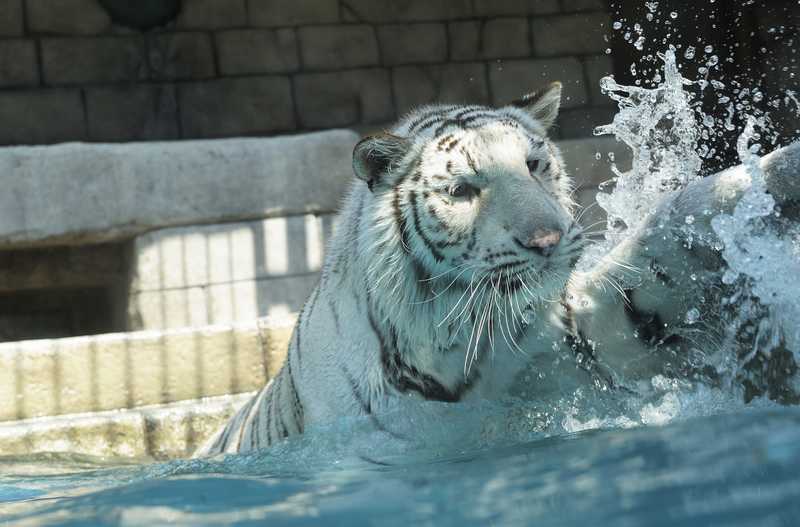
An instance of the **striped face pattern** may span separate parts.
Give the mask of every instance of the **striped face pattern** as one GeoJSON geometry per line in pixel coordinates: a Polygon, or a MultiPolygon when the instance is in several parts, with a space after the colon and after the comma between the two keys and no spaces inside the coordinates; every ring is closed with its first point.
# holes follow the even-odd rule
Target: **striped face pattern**
{"type": "Polygon", "coordinates": [[[368,183],[380,204],[375,210],[386,212],[374,219],[386,225],[386,231],[395,235],[403,252],[412,258],[420,281],[445,274],[464,287],[484,280],[506,295],[526,287],[528,300],[551,299],[563,286],[584,245],[581,231],[573,217],[569,183],[558,148],[546,135],[545,127],[523,109],[511,107],[496,109],[479,106],[437,106],[425,108],[403,120],[390,134],[366,139],[377,164],[377,174],[368,183]]]}

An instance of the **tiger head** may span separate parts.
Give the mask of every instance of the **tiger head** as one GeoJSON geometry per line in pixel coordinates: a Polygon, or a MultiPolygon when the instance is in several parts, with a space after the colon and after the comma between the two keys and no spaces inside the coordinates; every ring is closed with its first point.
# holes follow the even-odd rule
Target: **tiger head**
{"type": "Polygon", "coordinates": [[[355,175],[366,182],[377,204],[374,222],[385,227],[386,237],[379,243],[392,245],[412,259],[419,274],[431,277],[450,273],[448,279],[466,284],[490,280],[499,291],[511,292],[524,288],[539,300],[553,297],[563,287],[583,247],[581,231],[572,215],[571,182],[565,171],[559,149],[546,135],[557,116],[561,98],[561,83],[554,83],[543,90],[528,95],[508,106],[496,109],[483,106],[427,106],[406,117],[390,132],[368,137],[359,142],[354,149],[353,164],[355,175]]]}

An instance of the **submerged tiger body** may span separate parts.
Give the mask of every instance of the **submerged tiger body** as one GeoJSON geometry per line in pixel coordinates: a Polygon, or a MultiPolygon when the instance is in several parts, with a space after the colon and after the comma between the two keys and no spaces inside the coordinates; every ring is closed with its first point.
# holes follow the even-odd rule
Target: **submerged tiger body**
{"type": "MultiPolygon", "coordinates": [[[[558,148],[546,137],[560,106],[561,87],[558,83],[497,110],[482,106],[428,106],[406,117],[391,132],[365,138],[354,149],[353,163],[356,178],[341,213],[340,225],[329,247],[320,281],[299,314],[283,369],[195,455],[253,451],[304,431],[307,426],[326,423],[347,415],[368,415],[377,429],[385,430],[380,409],[398,398],[453,402],[504,397],[522,374],[538,362],[551,363],[554,356],[573,353],[583,358],[583,369],[563,368],[560,373],[613,385],[619,371],[649,376],[664,369],[665,360],[652,354],[645,339],[627,338],[648,326],[664,341],[662,323],[683,299],[678,291],[662,292],[662,306],[639,292],[653,284],[640,282],[619,293],[599,286],[607,275],[624,282],[619,273],[629,265],[651,269],[657,280],[660,267],[640,248],[646,243],[666,245],[652,227],[635,240],[619,247],[588,276],[577,280],[572,271],[587,242],[573,215],[570,185],[558,148]]],[[[712,202],[729,208],[746,185],[712,177],[702,195],[683,196],[686,211],[707,209],[712,202]]],[[[662,247],[660,254],[679,274],[704,262],[662,247]]],[[[545,395],[547,381],[532,390],[545,395]]]]}

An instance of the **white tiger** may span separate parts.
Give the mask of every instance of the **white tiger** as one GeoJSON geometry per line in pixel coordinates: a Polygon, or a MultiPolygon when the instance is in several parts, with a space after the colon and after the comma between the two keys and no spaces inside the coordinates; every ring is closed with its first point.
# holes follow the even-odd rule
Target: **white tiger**
{"type": "MultiPolygon", "coordinates": [[[[651,229],[635,241],[617,248],[608,263],[601,263],[591,281],[568,280],[587,242],[573,215],[570,185],[558,148],[547,136],[560,108],[561,84],[557,83],[498,110],[482,106],[438,105],[425,107],[404,118],[389,132],[362,139],[354,149],[353,166],[356,177],[341,213],[341,226],[329,247],[320,281],[300,312],[283,370],[195,454],[250,451],[302,432],[308,425],[328,422],[344,415],[368,415],[381,430],[380,409],[392,398],[408,396],[447,402],[502,397],[511,389],[518,374],[537,361],[566,351],[578,353],[591,376],[613,385],[615,368],[648,376],[670,364],[662,355],[653,359],[651,339],[670,341],[663,327],[684,291],[668,290],[659,305],[635,288],[618,293],[590,285],[600,282],[603,274],[616,275],[629,264],[651,270],[657,280],[670,265],[678,271],[704,263],[705,254],[677,255],[665,247],[656,265],[640,249],[644,240],[658,247],[665,245],[651,229]],[[642,339],[629,338],[642,330],[642,339]]],[[[727,201],[706,190],[740,193],[744,185],[722,176],[703,181],[700,192],[685,192],[673,201],[689,212],[727,201]]],[[[638,285],[642,291],[656,287],[647,281],[638,285]]]]}

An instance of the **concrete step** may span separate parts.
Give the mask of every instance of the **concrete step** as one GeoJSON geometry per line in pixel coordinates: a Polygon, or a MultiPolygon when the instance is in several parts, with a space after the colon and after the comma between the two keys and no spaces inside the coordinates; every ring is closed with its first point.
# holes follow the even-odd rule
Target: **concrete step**
{"type": "Polygon", "coordinates": [[[28,419],[0,424],[0,453],[4,456],[15,456],[49,452],[78,454],[108,458],[133,458],[163,460],[188,457],[238,410],[255,392],[185,401],[163,405],[146,406],[134,409],[63,415],[52,417],[28,419]]]}
{"type": "Polygon", "coordinates": [[[55,339],[0,343],[0,421],[16,421],[42,417],[134,408],[253,391],[263,386],[282,367],[295,316],[256,319],[248,323],[159,331],[148,331],[55,339]]]}

